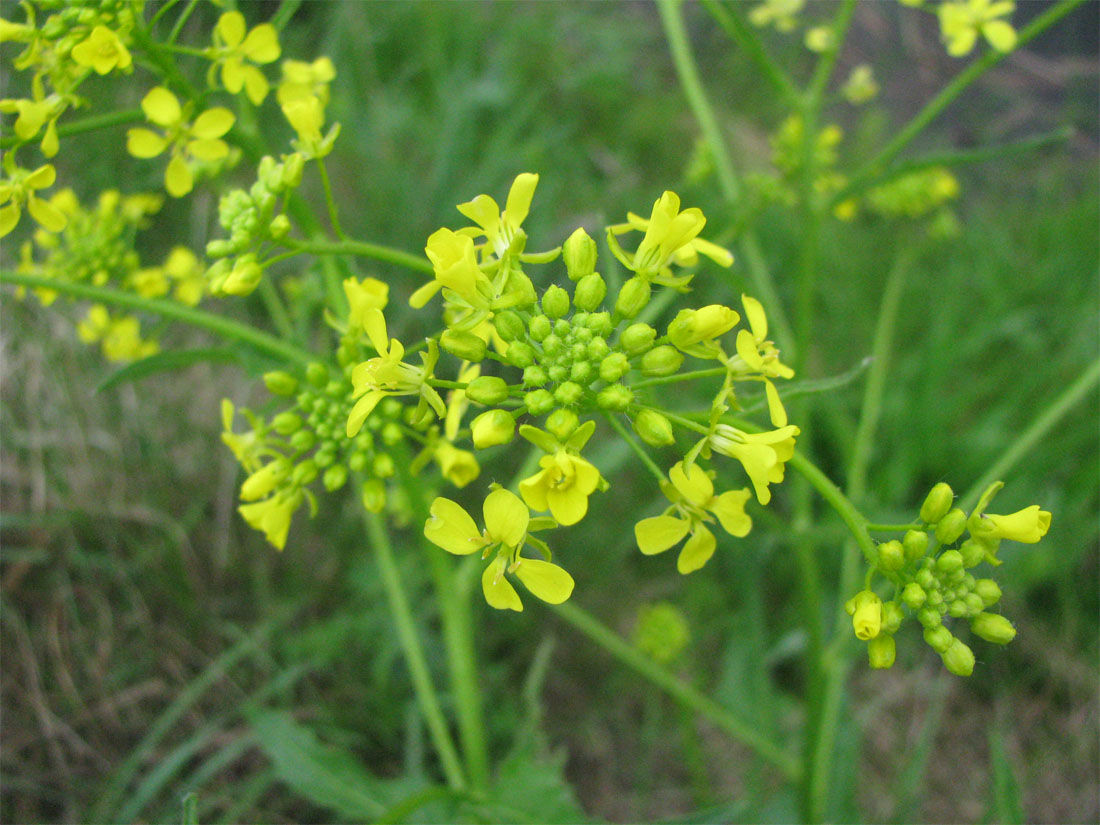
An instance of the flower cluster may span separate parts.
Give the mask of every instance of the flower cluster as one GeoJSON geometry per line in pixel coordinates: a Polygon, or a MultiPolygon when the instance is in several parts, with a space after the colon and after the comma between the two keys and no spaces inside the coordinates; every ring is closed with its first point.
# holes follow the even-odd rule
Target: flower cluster
{"type": "Polygon", "coordinates": [[[987,489],[970,515],[953,506],[953,492],[947,484],[939,483],[930,492],[920,510],[920,521],[901,538],[878,544],[868,561],[870,566],[865,587],[846,603],[856,637],[867,642],[871,667],[889,668],[895,659],[894,635],[910,612],[922,627],[925,641],[941,656],[946,668],[955,675],[970,676],[975,662],[972,650],[947,627],[953,621],[968,621],[972,633],[985,641],[1003,645],[1015,638],[1016,630],[1003,615],[988,612],[1001,598],[1001,589],[992,578],[977,579],[970,571],[984,563],[996,566],[1002,562],[996,556],[1002,539],[1035,544],[1048,532],[1052,515],[1035,505],[1005,516],[985,512],[991,501],[1004,484],[998,481],[987,489]],[[886,603],[870,586],[876,572],[893,586],[894,597],[886,603]]]}

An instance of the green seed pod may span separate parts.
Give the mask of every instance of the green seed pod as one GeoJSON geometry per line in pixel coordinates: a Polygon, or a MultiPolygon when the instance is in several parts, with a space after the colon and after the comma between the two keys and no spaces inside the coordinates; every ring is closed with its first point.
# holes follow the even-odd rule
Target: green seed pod
{"type": "Polygon", "coordinates": [[[263,380],[269,392],[281,396],[288,396],[292,395],[297,391],[298,385],[298,379],[289,373],[282,371],[273,371],[263,374],[263,380]]]}
{"type": "Polygon", "coordinates": [[[510,309],[494,314],[493,323],[501,338],[509,342],[523,339],[526,333],[526,326],[518,314],[510,309]]]}
{"type": "Polygon", "coordinates": [[[544,389],[536,389],[525,394],[524,402],[530,414],[536,416],[541,416],[551,411],[555,405],[555,400],[553,395],[548,391],[544,389]]]}
{"type": "Polygon", "coordinates": [[[939,627],[942,623],[941,613],[935,607],[924,607],[917,611],[917,618],[921,625],[927,629],[939,627]]]}
{"type": "Polygon", "coordinates": [[[941,655],[947,651],[954,641],[954,638],[948,629],[942,625],[932,628],[925,628],[923,635],[926,642],[934,650],[941,655]]]}
{"type": "Polygon", "coordinates": [[[632,422],[635,431],[643,441],[651,446],[658,447],[672,445],[675,441],[671,424],[667,417],[654,410],[648,409],[642,409],[634,418],[632,422]]]}
{"type": "Polygon", "coordinates": [[[346,482],[348,477],[348,472],[346,467],[340,463],[327,468],[322,477],[322,483],[325,489],[329,492],[334,492],[342,488],[346,482]]]}
{"type": "Polygon", "coordinates": [[[649,282],[639,277],[632,277],[624,283],[618,295],[615,306],[615,311],[619,316],[629,319],[635,318],[649,302],[651,295],[651,288],[649,282]]]}
{"type": "Polygon", "coordinates": [[[550,319],[559,319],[568,313],[570,305],[569,296],[567,292],[562,288],[556,285],[551,285],[545,292],[542,299],[541,305],[543,313],[550,319]]]}
{"type": "Polygon", "coordinates": [[[478,363],[485,358],[487,351],[487,345],[481,338],[468,331],[448,329],[443,332],[439,340],[440,347],[445,351],[463,360],[478,363]]]}
{"type": "Polygon", "coordinates": [[[894,664],[896,656],[896,644],[892,635],[880,634],[868,642],[868,655],[870,667],[877,669],[888,669],[894,664]]]}
{"type": "Polygon", "coordinates": [[[989,607],[995,604],[1000,600],[1002,593],[1001,589],[996,581],[987,578],[978,580],[973,587],[973,592],[981,598],[985,607],[989,607]]]}
{"type": "Polygon", "coordinates": [[[669,345],[662,345],[651,350],[642,357],[641,366],[641,373],[646,376],[666,376],[671,375],[679,369],[684,359],[683,355],[673,347],[669,345]]]}
{"type": "Polygon", "coordinates": [[[327,383],[329,379],[329,372],[327,366],[320,362],[312,362],[307,366],[306,373],[306,377],[309,383],[318,388],[324,387],[327,383]]]}
{"type": "Polygon", "coordinates": [[[573,281],[577,281],[594,272],[598,252],[596,242],[587,234],[583,228],[577,228],[563,244],[563,257],[569,279],[573,281]]]}
{"type": "Polygon", "coordinates": [[[928,494],[920,509],[920,517],[926,524],[937,524],[950,511],[954,498],[953,490],[948,484],[941,482],[934,486],[928,494]]]}
{"type": "Polygon", "coordinates": [[[916,561],[924,556],[927,550],[928,544],[928,536],[926,532],[915,530],[908,530],[902,541],[906,561],[911,562],[916,561]]]}
{"type": "MultiPolygon", "coordinates": [[[[583,277],[577,284],[574,291],[574,303],[577,308],[586,312],[593,312],[601,305],[606,295],[606,284],[601,276],[594,272],[583,277]]],[[[577,323],[576,318],[573,323],[577,323]]]]}
{"type": "Polygon", "coordinates": [[[972,538],[968,538],[958,548],[962,556],[964,567],[968,569],[976,566],[985,560],[986,552],[982,543],[972,538]]]}
{"type": "Polygon", "coordinates": [[[572,381],[567,381],[560,384],[554,391],[554,397],[558,403],[568,406],[574,406],[582,399],[584,390],[580,385],[572,381]]]}
{"type": "Polygon", "coordinates": [[[616,382],[629,371],[630,367],[629,360],[626,355],[620,352],[612,352],[601,361],[599,368],[599,377],[606,382],[616,382]]]}
{"type": "Polygon", "coordinates": [[[372,471],[375,476],[381,479],[392,477],[396,472],[396,465],[393,458],[389,454],[381,453],[376,455],[372,464],[372,471]]]}
{"type": "Polygon", "coordinates": [[[270,223],[269,229],[270,237],[275,240],[280,240],[284,238],[289,234],[291,227],[289,219],[286,215],[280,214],[273,218],[270,223]]]}
{"type": "Polygon", "coordinates": [[[953,639],[949,648],[945,651],[941,651],[941,656],[946,669],[954,675],[966,677],[972,674],[975,662],[975,658],[970,648],[958,639],[953,639]]]}
{"type": "Polygon", "coordinates": [[[896,540],[892,540],[878,545],[878,566],[883,570],[889,572],[894,572],[901,569],[905,563],[905,555],[902,543],[896,540]]]}
{"type": "Polygon", "coordinates": [[[903,589],[901,594],[901,598],[909,608],[915,611],[922,607],[927,599],[927,595],[923,588],[914,581],[907,584],[903,589]]]}
{"type": "Polygon", "coordinates": [[[312,448],[316,441],[316,435],[312,430],[303,428],[294,433],[290,439],[290,445],[296,451],[303,452],[312,448]]]}
{"type": "Polygon", "coordinates": [[[504,358],[511,364],[521,369],[531,366],[535,361],[535,352],[531,345],[522,341],[513,341],[508,347],[504,358]]]}
{"type": "Polygon", "coordinates": [[[1016,631],[1012,624],[1002,615],[982,612],[976,615],[970,625],[972,632],[978,637],[995,644],[1005,645],[1012,641],[1016,635],[1016,631]]]}
{"type": "Polygon", "coordinates": [[[579,419],[576,413],[571,410],[560,408],[548,415],[545,427],[560,442],[566,442],[579,425],[579,419]]]}
{"type": "Polygon", "coordinates": [[[956,508],[951,510],[941,518],[935,529],[935,537],[943,544],[950,544],[956,541],[966,529],[966,514],[960,509],[956,508]]]}
{"type": "Polygon", "coordinates": [[[528,335],[533,341],[541,342],[551,333],[552,327],[550,319],[544,315],[536,315],[528,322],[528,335]]]}
{"type": "Polygon", "coordinates": [[[380,479],[376,478],[364,482],[361,489],[361,501],[365,509],[372,513],[378,513],[382,512],[386,504],[386,493],[385,486],[380,479]]]}
{"type": "Polygon", "coordinates": [[[314,461],[307,459],[296,466],[292,474],[292,480],[296,485],[304,486],[309,484],[316,479],[319,469],[314,461]]]}
{"type": "Polygon", "coordinates": [[[482,413],[473,419],[471,426],[472,441],[476,449],[482,449],[511,442],[515,432],[515,419],[504,410],[494,409],[482,413]]]}
{"type": "Polygon", "coordinates": [[[620,344],[626,353],[631,356],[641,355],[648,351],[652,346],[657,334],[656,330],[650,325],[643,323],[636,323],[627,327],[623,332],[620,338],[620,344]]]}
{"type": "Polygon", "coordinates": [[[291,411],[286,411],[275,416],[272,420],[272,428],[281,435],[288,436],[298,431],[302,425],[302,421],[301,417],[291,411]]]}
{"type": "Polygon", "coordinates": [[[602,409],[614,411],[623,411],[633,402],[634,394],[630,389],[620,384],[613,384],[600,391],[597,397],[597,405],[602,409]]]}
{"type": "Polygon", "coordinates": [[[936,566],[939,571],[943,573],[952,573],[963,569],[963,559],[961,553],[956,550],[947,550],[936,561],[936,566]]]}
{"type": "Polygon", "coordinates": [[[473,402],[489,406],[502,403],[508,396],[508,386],[504,379],[496,376],[479,376],[469,383],[466,390],[466,397],[473,402]]]}

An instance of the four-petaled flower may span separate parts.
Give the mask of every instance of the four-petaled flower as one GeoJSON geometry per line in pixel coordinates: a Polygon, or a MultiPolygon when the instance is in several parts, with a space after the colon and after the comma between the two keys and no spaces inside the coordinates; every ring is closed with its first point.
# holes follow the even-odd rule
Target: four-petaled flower
{"type": "Polygon", "coordinates": [[[728,491],[716,497],[710,476],[696,463],[685,468],[682,461],[674,465],[669,473],[670,484],[662,482],[662,489],[673,504],[664,514],[642,520],[635,525],[635,536],[642,554],[650,555],[661,553],[679,543],[690,532],[690,536],[680,552],[677,563],[678,572],[685,575],[703,567],[715,551],[716,539],[705,523],[713,521],[712,513],[728,534],[741,538],[749,533],[753,522],[743,509],[751,494],[748,489],[728,491]]]}
{"type": "Polygon", "coordinates": [[[726,424],[717,424],[714,432],[705,439],[704,448],[739,460],[750,478],[759,502],[765,505],[770,501],[771,496],[768,484],[782,482],[786,464],[794,454],[795,438],[800,431],[796,425],[789,425],[770,431],[759,433],[748,433],[726,424]]]}
{"type": "Polygon", "coordinates": [[[263,101],[269,91],[269,84],[262,71],[245,61],[257,64],[266,64],[277,60],[281,53],[276,30],[268,23],[261,24],[248,31],[244,17],[240,12],[233,11],[222,14],[214,30],[214,45],[210,56],[216,61],[211,68],[211,77],[216,68],[220,66],[222,84],[227,91],[236,95],[243,88],[253,104],[258,105],[263,101]]]}
{"type": "Polygon", "coordinates": [[[533,510],[542,511],[549,510],[554,518],[562,525],[571,525],[580,521],[587,514],[588,498],[600,485],[601,477],[597,468],[581,456],[563,448],[550,455],[544,455],[539,462],[541,470],[533,476],[520,482],[519,488],[524,500],[533,510]]]}
{"type": "MultiPolygon", "coordinates": [[[[47,201],[37,197],[35,191],[51,187],[56,179],[56,170],[50,163],[31,171],[16,167],[9,161],[5,166],[6,179],[0,180],[0,239],[10,233],[18,223],[24,203],[34,219],[46,230],[53,233],[61,232],[68,222],[63,213],[47,201]]],[[[9,153],[6,159],[14,157],[9,153]]]]}
{"type": "Polygon", "coordinates": [[[71,52],[72,59],[80,65],[91,68],[99,75],[106,75],[114,69],[126,70],[132,65],[132,56],[116,32],[102,25],[96,25],[86,39],[74,47],[71,52]]]}
{"type": "Polygon", "coordinates": [[[564,569],[548,561],[521,557],[519,552],[528,541],[541,545],[529,535],[529,531],[553,525],[546,519],[531,520],[527,506],[514,494],[504,489],[496,489],[487,496],[483,505],[485,529],[480,532],[476,523],[463,507],[450,499],[439,497],[432,502],[430,516],[424,527],[425,538],[452,554],[465,555],[480,551],[485,559],[496,549],[497,556],[486,568],[482,577],[483,592],[489,605],[498,609],[523,610],[523,605],[515,589],[506,577],[506,573],[514,574],[536,598],[557,605],[568,599],[574,587],[574,580],[564,569]]]}
{"type": "Polygon", "coordinates": [[[938,12],[942,37],[946,43],[947,52],[954,57],[963,57],[973,49],[979,35],[983,35],[994,49],[1001,52],[1011,51],[1016,46],[1017,34],[1011,24],[1005,20],[998,19],[1012,14],[1015,6],[1013,0],[952,0],[939,5],[938,12]]]}
{"type": "Polygon", "coordinates": [[[525,237],[521,226],[528,214],[539,176],[533,173],[522,173],[513,180],[503,212],[495,200],[487,194],[480,194],[470,201],[457,206],[458,211],[478,225],[462,229],[460,233],[473,238],[486,237],[486,248],[500,258],[510,250],[518,237],[525,237]]]}

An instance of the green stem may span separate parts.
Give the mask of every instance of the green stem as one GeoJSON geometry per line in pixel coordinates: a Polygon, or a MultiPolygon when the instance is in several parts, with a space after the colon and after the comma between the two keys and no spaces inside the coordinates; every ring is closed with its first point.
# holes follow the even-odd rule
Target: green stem
{"type": "MultiPolygon", "coordinates": [[[[57,131],[59,138],[68,137],[104,128],[143,121],[145,116],[142,110],[139,108],[116,111],[85,118],[68,123],[59,125],[57,131]]],[[[0,139],[0,148],[5,149],[18,145],[25,142],[13,134],[0,139]]]]}
{"type": "MultiPolygon", "coordinates": [[[[885,171],[892,160],[976,80],[1007,57],[1008,53],[990,50],[971,63],[918,112],[895,137],[870,160],[851,176],[847,189],[854,190],[865,185],[868,180],[876,178],[885,171]]],[[[1063,0],[1036,18],[1018,34],[1017,48],[1022,47],[1065,16],[1086,0],[1063,0]]]]}
{"type": "Polygon", "coordinates": [[[342,228],[339,220],[337,207],[333,195],[330,180],[322,157],[318,157],[316,160],[320,178],[321,178],[325,201],[332,229],[339,239],[343,240],[347,240],[346,234],[342,228]]]}
{"type": "Polygon", "coordinates": [[[756,65],[766,80],[773,85],[790,107],[797,105],[799,98],[798,92],[782,67],[762,46],[755,30],[742,17],[736,3],[725,6],[714,0],[702,0],[702,4],[720,26],[737,44],[756,65]]]}
{"type": "Polygon", "coordinates": [[[628,431],[615,414],[611,412],[605,412],[605,417],[611,426],[626,442],[646,467],[655,477],[660,482],[664,482],[666,477],[664,473],[646,451],[628,431]]]}
{"type": "Polygon", "coordinates": [[[1066,414],[1100,383],[1100,360],[1094,362],[1068,387],[1063,391],[1047,409],[1036,418],[1033,422],[985,473],[960,497],[958,506],[967,511],[972,510],[981,494],[990,484],[1006,475],[1012,467],[1029,454],[1034,447],[1057,425],[1066,414]]]}
{"type": "Polygon", "coordinates": [[[629,644],[587,612],[570,601],[558,605],[549,605],[550,609],[617,659],[663,690],[672,698],[686,707],[690,708],[736,740],[751,748],[763,758],[774,765],[790,780],[798,779],[799,771],[797,763],[786,751],[712,700],[682,681],[629,644]]]}
{"type": "Polygon", "coordinates": [[[410,673],[420,707],[442,765],[449,787],[455,790],[465,790],[466,784],[461,765],[435,690],[400,577],[387,530],[381,515],[364,511],[367,532],[374,550],[381,578],[386,591],[391,613],[410,673]]]}
{"type": "Polygon", "coordinates": [[[270,19],[270,23],[276,30],[281,32],[302,4],[302,0],[282,0],[278,9],[270,19]]]}
{"type": "Polygon", "coordinates": [[[819,111],[823,104],[825,92],[836,63],[837,58],[842,47],[856,6],[856,0],[844,0],[839,9],[832,25],[832,35],[829,45],[820,55],[809,85],[807,106],[812,107],[819,111]]]}
{"type": "Polygon", "coordinates": [[[258,291],[268,313],[280,335],[285,340],[292,340],[296,339],[296,333],[289,314],[276,286],[270,277],[263,277],[260,281],[258,291]]]}
{"type": "Polygon", "coordinates": [[[865,525],[866,529],[871,532],[898,532],[922,529],[925,525],[920,521],[900,524],[883,524],[867,522],[865,525]]]}
{"type": "Polygon", "coordinates": [[[106,287],[99,287],[81,283],[66,282],[47,277],[0,271],[0,282],[35,289],[46,289],[72,296],[148,312],[183,322],[212,332],[228,340],[240,341],[257,351],[283,361],[306,363],[316,359],[311,353],[247,325],[167,299],[146,298],[136,294],[106,287]]]}
{"type": "Polygon", "coordinates": [[[646,379],[630,385],[630,389],[639,389],[701,378],[712,377],[726,374],[727,367],[719,367],[686,372],[646,379]]]}
{"type": "Polygon", "coordinates": [[[191,14],[198,4],[198,0],[190,0],[187,6],[176,21],[166,41],[169,45],[174,43],[178,37],[191,14]]]}
{"type": "Polygon", "coordinates": [[[347,239],[338,241],[312,240],[308,241],[296,240],[287,240],[282,243],[289,248],[317,255],[350,255],[369,258],[395,264],[412,270],[430,274],[435,271],[429,261],[416,255],[382,245],[347,239]]]}

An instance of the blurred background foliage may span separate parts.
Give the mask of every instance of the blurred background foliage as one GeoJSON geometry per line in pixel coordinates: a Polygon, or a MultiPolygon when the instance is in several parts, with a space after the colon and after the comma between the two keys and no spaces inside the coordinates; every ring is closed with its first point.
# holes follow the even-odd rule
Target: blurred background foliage
{"type": "MultiPolygon", "coordinates": [[[[276,555],[234,512],[238,467],[219,441],[218,401],[262,403],[265,393],[233,368],[206,365],[97,393],[111,368],[75,338],[76,307],[15,301],[3,295],[3,461],[0,467],[3,703],[0,816],[6,821],[178,821],[183,795],[194,792],[201,821],[426,820],[439,814],[428,797],[410,814],[398,804],[425,786],[433,766],[358,517],[329,498],[316,522],[296,521],[286,552],[276,555]]],[[[1098,352],[1097,4],[1089,4],[984,77],[909,153],[992,144],[1072,125],[1072,137],[1055,147],[960,170],[959,238],[932,241],[922,227],[863,217],[826,228],[811,376],[843,374],[867,356],[886,276],[901,248],[913,255],[869,478],[866,512],[907,521],[936,480],[966,489],[1098,352]]],[[[330,110],[344,130],[329,164],[348,234],[416,252],[436,227],[457,224],[453,205],[485,191],[500,199],[518,171],[542,174],[528,228],[533,249],[550,247],[580,223],[593,231],[673,189],[709,216],[708,237],[721,237],[732,219],[713,178],[697,175],[696,126],[679,88],[655,9],[649,3],[345,3],[304,3],[282,36],[285,56],[331,55],[338,69],[330,110]]],[[[981,645],[974,677],[955,680],[916,635],[902,635],[892,671],[853,670],[830,785],[829,818],[838,821],[1096,821],[1098,817],[1098,403],[1095,392],[1007,478],[1004,505],[1038,503],[1055,514],[1050,534],[1039,547],[1005,547],[1004,608],[1021,632],[1006,650],[981,645]]],[[[474,821],[793,821],[796,802],[771,770],[590,644],[540,606],[505,617],[479,604],[476,623],[491,744],[502,795],[474,821]]],[[[591,456],[613,483],[584,522],[561,533],[560,548],[580,586],[574,599],[628,637],[643,606],[669,600],[688,618],[691,640],[674,670],[751,723],[793,742],[802,718],[802,630],[783,490],[746,540],[725,540],[705,572],[684,579],[664,557],[641,557],[628,524],[658,510],[656,492],[618,449],[591,456]]],[[[870,61],[884,90],[875,104],[831,110],[845,131],[840,168],[855,168],[960,68],[939,46],[933,19],[890,3],[861,3],[838,73],[870,61]]],[[[769,168],[769,138],[786,112],[701,8],[688,7],[687,20],[704,81],[741,170],[769,168]]],[[[159,167],[126,159],[120,132],[62,143],[58,172],[85,196],[120,184],[128,191],[159,189],[159,167]]],[[[858,380],[814,399],[815,458],[842,482],[863,390],[858,380]]],[[[217,204],[210,191],[167,205],[146,237],[151,259],[179,240],[201,250],[217,204]]],[[[768,262],[786,298],[800,230],[788,211],[768,207],[755,223],[768,262]]],[[[844,529],[826,511],[812,529],[827,586],[836,586],[844,529]]],[[[694,300],[732,303],[748,283],[741,260],[728,277],[707,269],[696,279],[694,300]]],[[[402,570],[426,627],[436,623],[424,568],[409,551],[402,570]]],[[[359,272],[388,279],[396,306],[421,280],[395,268],[361,266],[359,272]]],[[[810,64],[798,37],[768,36],[796,77],[810,64]]],[[[102,92],[136,106],[143,84],[97,81],[102,92]]],[[[283,274],[288,293],[309,296],[312,273],[301,267],[283,274]]],[[[271,146],[284,145],[287,129],[271,108],[271,146]]],[[[164,346],[203,340],[191,330],[171,329],[164,346]]],[[[214,9],[188,24],[197,40],[212,27],[214,9]]],[[[276,3],[243,5],[251,20],[268,18],[276,3]]],[[[1016,10],[1018,27],[1046,7],[1035,1],[1016,10]]],[[[487,479],[511,477],[507,459],[486,466],[487,479]]],[[[415,525],[397,539],[412,548],[415,525]]],[[[827,593],[830,610],[848,594],[827,593]]]]}

